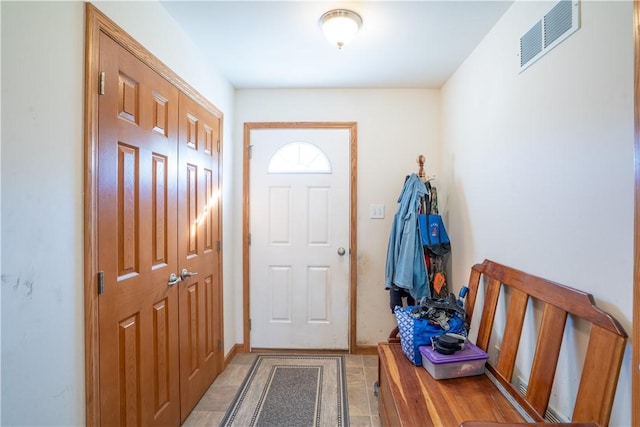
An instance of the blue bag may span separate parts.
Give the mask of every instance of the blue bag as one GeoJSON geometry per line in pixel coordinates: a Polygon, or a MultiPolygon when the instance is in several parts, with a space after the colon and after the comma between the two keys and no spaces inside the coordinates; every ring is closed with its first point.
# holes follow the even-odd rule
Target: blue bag
{"type": "Polygon", "coordinates": [[[423,246],[424,246],[431,255],[442,256],[447,254],[450,252],[451,248],[450,240],[441,217],[440,215],[434,214],[419,214],[419,227],[423,246]]]}
{"type": "Polygon", "coordinates": [[[440,325],[432,323],[425,319],[416,319],[410,315],[411,311],[420,306],[412,306],[404,307],[396,306],[394,312],[396,317],[402,350],[407,357],[415,366],[422,366],[422,358],[419,349],[420,346],[431,345],[431,338],[439,336],[446,332],[456,333],[461,335],[466,336],[466,331],[464,321],[456,314],[448,320],[449,330],[445,331],[440,325]]]}

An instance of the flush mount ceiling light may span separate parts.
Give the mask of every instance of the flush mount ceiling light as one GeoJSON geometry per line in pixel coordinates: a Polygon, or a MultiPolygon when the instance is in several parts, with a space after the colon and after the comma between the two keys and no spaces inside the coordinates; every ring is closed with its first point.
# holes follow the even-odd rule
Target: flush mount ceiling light
{"type": "Polygon", "coordinates": [[[350,10],[344,9],[335,9],[327,12],[322,15],[319,22],[326,38],[340,49],[346,44],[352,40],[362,25],[362,18],[356,13],[350,10]]]}

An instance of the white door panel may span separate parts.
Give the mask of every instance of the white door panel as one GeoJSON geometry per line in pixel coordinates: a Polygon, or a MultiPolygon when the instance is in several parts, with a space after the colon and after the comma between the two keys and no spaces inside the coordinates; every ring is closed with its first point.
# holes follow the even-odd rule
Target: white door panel
{"type": "Polygon", "coordinates": [[[349,257],[337,254],[341,246],[348,254],[349,234],[349,148],[350,134],[348,129],[252,129],[252,153],[250,179],[250,221],[251,239],[250,256],[251,346],[259,348],[285,348],[348,349],[349,279],[349,257]],[[276,161],[272,167],[294,171],[284,173],[266,172],[273,157],[276,161]],[[288,143],[305,142],[298,152],[288,143]],[[321,171],[315,173],[305,170],[305,164],[321,171]]]}

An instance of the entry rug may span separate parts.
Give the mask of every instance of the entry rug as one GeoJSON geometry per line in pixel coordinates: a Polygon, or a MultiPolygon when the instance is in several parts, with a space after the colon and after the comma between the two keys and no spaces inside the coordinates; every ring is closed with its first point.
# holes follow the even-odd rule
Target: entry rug
{"type": "Polygon", "coordinates": [[[313,426],[318,427],[347,427],[349,422],[344,356],[282,355],[267,354],[257,356],[233,402],[230,406],[220,425],[225,427],[229,426],[248,427],[252,426],[295,427],[313,426]]]}

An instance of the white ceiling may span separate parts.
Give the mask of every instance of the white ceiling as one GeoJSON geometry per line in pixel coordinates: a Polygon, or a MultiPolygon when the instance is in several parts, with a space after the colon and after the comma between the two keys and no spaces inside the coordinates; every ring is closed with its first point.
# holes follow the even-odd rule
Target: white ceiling
{"type": "Polygon", "coordinates": [[[511,0],[485,1],[481,0],[413,1],[358,1],[354,2],[318,1],[193,1],[163,0],[161,4],[210,59],[212,63],[235,88],[440,88],[478,44],[511,4],[511,0]],[[317,21],[323,13],[334,8],[348,8],[360,14],[363,20],[362,28],[351,43],[339,50],[325,40],[317,21]]]}

